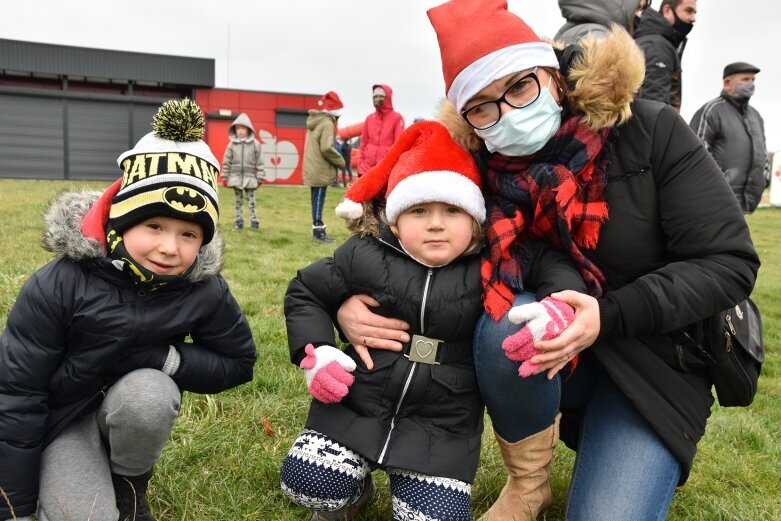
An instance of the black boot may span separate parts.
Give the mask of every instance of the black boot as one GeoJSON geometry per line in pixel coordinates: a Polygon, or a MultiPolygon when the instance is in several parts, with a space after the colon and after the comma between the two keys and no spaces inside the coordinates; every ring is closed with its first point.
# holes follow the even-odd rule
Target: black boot
{"type": "Polygon", "coordinates": [[[111,475],[116,498],[116,502],[119,513],[119,521],[156,521],[149,509],[146,496],[147,487],[152,475],[152,469],[147,472],[138,476],[123,476],[116,474],[111,475]]]}
{"type": "Polygon", "coordinates": [[[351,521],[357,518],[360,513],[364,511],[374,497],[375,491],[375,487],[373,483],[371,474],[369,474],[364,483],[364,489],[356,502],[352,504],[335,511],[325,512],[327,511],[314,511],[309,521],[351,521]]]}
{"type": "Polygon", "coordinates": [[[335,242],[335,239],[328,237],[326,233],[326,225],[320,226],[313,226],[313,240],[325,243],[331,243],[335,242]]]}

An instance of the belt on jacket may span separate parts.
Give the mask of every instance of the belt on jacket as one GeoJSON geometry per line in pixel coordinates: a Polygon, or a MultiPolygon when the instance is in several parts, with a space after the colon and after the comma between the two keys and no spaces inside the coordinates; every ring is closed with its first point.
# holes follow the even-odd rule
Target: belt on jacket
{"type": "Polygon", "coordinates": [[[413,335],[411,341],[404,345],[403,353],[410,361],[435,365],[462,360],[467,357],[471,357],[472,349],[472,339],[467,340],[447,342],[437,339],[426,337],[422,335],[413,335]]]}

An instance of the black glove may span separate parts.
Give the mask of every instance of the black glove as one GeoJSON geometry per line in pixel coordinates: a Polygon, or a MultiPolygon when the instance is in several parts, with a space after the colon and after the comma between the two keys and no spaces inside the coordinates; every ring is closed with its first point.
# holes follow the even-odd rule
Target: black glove
{"type": "Polygon", "coordinates": [[[138,369],[147,368],[162,370],[169,353],[169,344],[161,344],[150,346],[134,346],[126,349],[107,370],[110,374],[116,376],[121,376],[138,369]]]}

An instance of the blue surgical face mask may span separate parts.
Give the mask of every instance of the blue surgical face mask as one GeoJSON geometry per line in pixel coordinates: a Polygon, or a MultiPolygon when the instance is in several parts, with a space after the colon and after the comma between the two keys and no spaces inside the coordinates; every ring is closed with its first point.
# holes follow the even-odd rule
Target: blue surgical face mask
{"type": "Polygon", "coordinates": [[[538,98],[531,104],[521,109],[515,109],[506,114],[492,127],[482,130],[475,129],[475,133],[484,140],[489,152],[496,152],[505,156],[514,156],[518,157],[530,155],[540,150],[559,129],[561,121],[561,108],[552,97],[549,89],[550,81],[547,88],[543,88],[538,98]]]}
{"type": "Polygon", "coordinates": [[[753,81],[749,81],[745,83],[740,83],[735,85],[734,90],[737,96],[748,99],[754,94],[755,89],[755,85],[753,81]]]}

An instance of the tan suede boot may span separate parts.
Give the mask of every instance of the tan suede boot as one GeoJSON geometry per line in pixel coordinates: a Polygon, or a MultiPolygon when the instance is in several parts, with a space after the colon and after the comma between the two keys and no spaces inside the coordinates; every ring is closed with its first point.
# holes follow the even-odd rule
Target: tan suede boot
{"type": "Polygon", "coordinates": [[[508,471],[508,479],[498,499],[480,519],[480,521],[524,521],[535,520],[540,511],[549,506],[551,499],[551,492],[549,484],[549,469],[555,447],[559,439],[559,413],[551,426],[515,443],[508,442],[495,433],[500,449],[502,458],[508,471]]]}

